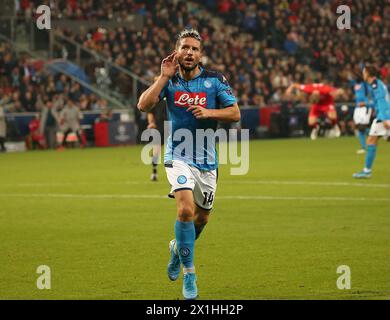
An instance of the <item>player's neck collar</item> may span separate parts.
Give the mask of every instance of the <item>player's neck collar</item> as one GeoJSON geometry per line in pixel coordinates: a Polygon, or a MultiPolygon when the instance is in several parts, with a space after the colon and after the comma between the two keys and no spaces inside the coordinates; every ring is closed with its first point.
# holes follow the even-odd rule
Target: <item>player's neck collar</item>
{"type": "Polygon", "coordinates": [[[377,77],[373,77],[369,80],[371,80],[370,83],[371,84],[375,83],[376,82],[378,78],[377,77]]]}
{"type": "MultiPolygon", "coordinates": [[[[198,66],[200,71],[191,79],[187,81],[191,81],[199,77],[202,73],[204,69],[205,68],[202,68],[199,64],[198,66]]],[[[177,71],[176,76],[186,81],[188,80],[186,80],[181,76],[180,71],[177,71]]]]}

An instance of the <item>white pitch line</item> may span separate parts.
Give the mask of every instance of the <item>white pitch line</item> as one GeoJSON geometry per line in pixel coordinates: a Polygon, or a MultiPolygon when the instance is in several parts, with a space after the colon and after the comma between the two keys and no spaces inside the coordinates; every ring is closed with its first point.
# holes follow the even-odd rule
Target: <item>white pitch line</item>
{"type": "MultiPolygon", "coordinates": [[[[157,199],[169,199],[166,195],[124,194],[55,194],[51,193],[43,194],[0,194],[0,197],[45,198],[65,198],[96,199],[150,199],[148,200],[157,199]]],[[[321,197],[299,196],[270,196],[258,195],[252,196],[242,195],[233,195],[231,196],[219,196],[218,199],[227,200],[266,200],[309,201],[352,201],[389,202],[390,198],[376,198],[354,197],[321,197]]]]}
{"type": "MultiPolygon", "coordinates": [[[[354,187],[381,188],[390,188],[390,184],[357,183],[347,182],[335,182],[313,181],[299,181],[289,180],[285,181],[273,180],[221,180],[221,182],[232,184],[244,184],[279,185],[301,185],[324,186],[354,187]]],[[[11,186],[20,187],[61,187],[81,185],[149,185],[149,186],[156,185],[166,184],[166,182],[162,182],[138,181],[130,181],[108,182],[66,182],[44,183],[25,183],[5,184],[1,184],[0,186],[13,187],[11,186]]]]}
{"type": "Polygon", "coordinates": [[[0,194],[0,197],[23,197],[30,198],[28,197],[41,198],[71,198],[92,199],[163,199],[168,198],[168,196],[158,195],[146,195],[124,194],[56,194],[51,193],[47,194],[0,194]]]}
{"type": "Polygon", "coordinates": [[[328,186],[335,186],[356,187],[360,187],[381,188],[390,188],[390,184],[381,184],[363,183],[341,182],[335,182],[313,181],[293,181],[295,180],[289,181],[267,180],[225,180],[224,182],[232,183],[237,184],[261,184],[268,185],[266,184],[277,185],[305,185],[328,186]]]}
{"type": "Polygon", "coordinates": [[[283,200],[316,201],[376,201],[374,202],[381,201],[386,201],[384,202],[390,201],[390,198],[376,198],[354,197],[312,197],[306,196],[308,197],[302,196],[264,196],[258,195],[260,196],[221,196],[217,198],[229,200],[233,199],[242,200],[283,200]]]}
{"type": "MultiPolygon", "coordinates": [[[[75,182],[66,182],[44,183],[25,183],[5,184],[1,184],[0,186],[4,186],[11,187],[13,186],[18,187],[62,187],[80,185],[135,185],[146,184],[151,185],[150,181],[134,181],[112,182],[84,182],[79,181],[75,182]]],[[[158,184],[162,184],[159,182],[153,182],[154,185],[158,184]]]]}

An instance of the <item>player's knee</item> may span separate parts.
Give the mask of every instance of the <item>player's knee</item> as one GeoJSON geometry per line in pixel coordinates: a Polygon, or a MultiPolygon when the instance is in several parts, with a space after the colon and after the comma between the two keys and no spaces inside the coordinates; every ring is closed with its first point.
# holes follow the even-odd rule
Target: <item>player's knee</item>
{"type": "Polygon", "coordinates": [[[367,140],[367,144],[370,145],[376,145],[377,141],[378,140],[376,136],[368,136],[367,140]]]}
{"type": "Polygon", "coordinates": [[[180,221],[190,221],[193,219],[194,215],[194,209],[193,205],[185,203],[178,205],[178,217],[180,221]]]}

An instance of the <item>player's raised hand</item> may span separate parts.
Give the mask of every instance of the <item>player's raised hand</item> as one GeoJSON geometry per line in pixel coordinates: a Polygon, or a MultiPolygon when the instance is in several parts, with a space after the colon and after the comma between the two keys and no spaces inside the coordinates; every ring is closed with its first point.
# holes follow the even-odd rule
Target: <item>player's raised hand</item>
{"type": "Polygon", "coordinates": [[[187,112],[192,112],[196,119],[208,119],[210,116],[210,110],[206,108],[198,106],[192,105],[194,106],[190,106],[187,110],[187,112]]]}
{"type": "Polygon", "coordinates": [[[161,75],[166,77],[171,78],[174,76],[177,71],[179,67],[178,61],[177,58],[177,54],[175,50],[173,53],[164,59],[163,60],[161,66],[161,75]]]}

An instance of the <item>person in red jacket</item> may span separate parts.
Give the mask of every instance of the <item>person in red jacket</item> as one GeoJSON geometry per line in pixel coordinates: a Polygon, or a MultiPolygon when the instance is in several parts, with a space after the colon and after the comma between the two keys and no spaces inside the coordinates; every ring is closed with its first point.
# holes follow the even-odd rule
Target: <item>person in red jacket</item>
{"type": "Polygon", "coordinates": [[[337,113],[334,104],[334,99],[343,95],[345,90],[336,88],[332,86],[320,83],[304,84],[293,83],[286,91],[287,95],[291,95],[293,90],[298,90],[303,92],[309,95],[310,106],[310,110],[308,119],[308,123],[311,128],[312,126],[311,139],[315,140],[317,138],[319,130],[319,121],[322,116],[325,116],[332,126],[332,128],[336,137],[340,136],[341,132],[337,122],[337,113]]]}
{"type": "Polygon", "coordinates": [[[40,128],[40,122],[39,115],[36,116],[36,117],[29,122],[29,134],[27,138],[27,145],[28,149],[35,149],[37,148],[42,149],[46,149],[45,136],[41,133],[40,128]]]}

